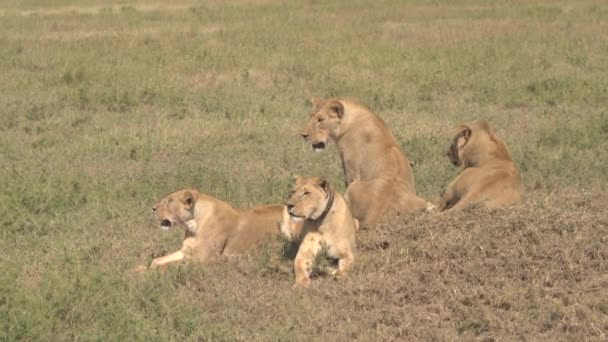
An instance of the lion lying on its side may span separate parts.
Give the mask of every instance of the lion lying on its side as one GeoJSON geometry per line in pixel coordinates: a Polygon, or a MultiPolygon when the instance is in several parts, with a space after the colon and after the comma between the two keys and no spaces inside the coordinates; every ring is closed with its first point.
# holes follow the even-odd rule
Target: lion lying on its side
{"type": "Polygon", "coordinates": [[[330,139],[336,143],[342,163],[347,188],[345,196],[354,217],[364,225],[372,224],[400,213],[433,208],[431,204],[416,195],[414,178],[409,160],[382,119],[363,106],[351,100],[332,98],[324,100],[311,99],[314,108],[301,135],[317,151],[324,149],[330,139]]]}
{"type": "Polygon", "coordinates": [[[296,177],[295,185],[284,210],[280,229],[289,240],[302,239],[294,263],[294,268],[296,280],[295,286],[306,287],[310,285],[310,275],[317,254],[324,249],[330,258],[338,259],[338,276],[345,276],[354,259],[354,254],[356,250],[355,241],[355,233],[359,227],[358,221],[353,218],[347,205],[342,195],[333,189],[328,182],[319,178],[306,178],[296,177]]]}
{"type": "Polygon", "coordinates": [[[522,199],[522,186],[519,172],[513,161],[505,143],[495,134],[487,122],[481,121],[477,123],[460,126],[458,132],[454,137],[447,155],[453,164],[462,167],[460,174],[450,183],[442,197],[438,210],[457,210],[478,204],[491,208],[500,207],[520,203],[522,199]]]}
{"type": "Polygon", "coordinates": [[[154,259],[150,267],[154,268],[184,259],[203,262],[218,256],[228,256],[241,254],[258,243],[265,235],[279,235],[279,223],[282,217],[283,205],[260,206],[248,209],[236,209],[227,203],[192,189],[185,189],[173,193],[165,197],[152,208],[162,229],[169,229],[176,225],[183,225],[186,229],[185,238],[180,250],[165,256],[154,259]]]}

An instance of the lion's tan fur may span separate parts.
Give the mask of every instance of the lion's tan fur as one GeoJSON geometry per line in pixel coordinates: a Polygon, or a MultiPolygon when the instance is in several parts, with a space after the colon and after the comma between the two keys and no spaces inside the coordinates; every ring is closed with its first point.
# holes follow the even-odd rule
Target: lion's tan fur
{"type": "Polygon", "coordinates": [[[439,210],[457,210],[476,205],[481,205],[491,208],[501,207],[522,202],[522,187],[520,174],[513,161],[506,145],[494,132],[487,122],[483,121],[476,123],[461,125],[454,137],[448,153],[451,162],[462,167],[460,174],[451,182],[442,197],[439,210]]]}
{"type": "Polygon", "coordinates": [[[316,256],[320,251],[325,250],[328,256],[338,260],[338,276],[345,276],[353,261],[356,249],[355,238],[355,233],[358,229],[359,223],[352,215],[342,195],[336,191],[325,181],[319,178],[302,178],[298,177],[291,195],[283,212],[283,218],[281,224],[281,230],[288,239],[301,241],[294,263],[294,268],[296,279],[295,286],[306,287],[310,284],[310,275],[316,256]]]}
{"type": "Polygon", "coordinates": [[[183,259],[188,259],[201,262],[207,261],[215,257],[237,255],[243,253],[258,243],[265,236],[279,234],[279,223],[281,219],[283,207],[282,205],[273,205],[256,207],[247,209],[238,209],[225,202],[192,189],[185,189],[173,193],[160,200],[154,208],[156,218],[159,223],[170,221],[171,226],[180,225],[186,228],[185,238],[179,251],[166,256],[154,259],[152,267],[161,266],[165,264],[183,259]]]}
{"type": "Polygon", "coordinates": [[[301,135],[314,146],[327,144],[330,140],[336,143],[342,163],[347,189],[344,196],[353,214],[363,225],[372,224],[405,211],[413,211],[427,208],[428,202],[416,195],[414,176],[408,158],[383,120],[364,106],[352,100],[332,98],[326,100],[312,99],[314,108],[301,135]]]}

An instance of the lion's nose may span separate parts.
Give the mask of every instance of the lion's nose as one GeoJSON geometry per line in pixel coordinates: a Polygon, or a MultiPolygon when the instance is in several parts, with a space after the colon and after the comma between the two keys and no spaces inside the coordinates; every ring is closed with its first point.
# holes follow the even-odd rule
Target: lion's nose
{"type": "Polygon", "coordinates": [[[152,208],[153,212],[154,212],[158,209],[155,207],[152,208]]]}
{"type": "Polygon", "coordinates": [[[305,140],[309,135],[309,134],[305,132],[301,132],[300,134],[305,140]]]}

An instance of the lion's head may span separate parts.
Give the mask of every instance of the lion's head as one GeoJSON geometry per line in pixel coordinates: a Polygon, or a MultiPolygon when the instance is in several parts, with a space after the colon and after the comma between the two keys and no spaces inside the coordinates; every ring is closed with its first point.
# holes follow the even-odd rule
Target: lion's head
{"type": "Polygon", "coordinates": [[[196,200],[196,191],[187,189],[175,192],[167,196],[158,202],[153,208],[156,218],[160,225],[161,229],[168,230],[176,224],[185,224],[194,218],[194,208],[196,200]]]}
{"type": "Polygon", "coordinates": [[[344,115],[344,106],[339,100],[333,99],[322,100],[322,99],[312,98],[311,102],[314,108],[304,129],[301,133],[301,135],[306,141],[311,143],[314,150],[317,151],[322,151],[326,146],[330,138],[334,140],[337,135],[338,137],[341,121],[344,115]]]}
{"type": "Polygon", "coordinates": [[[317,177],[307,178],[296,176],[294,187],[286,203],[288,212],[292,220],[296,222],[309,219],[315,220],[321,217],[331,205],[331,201],[333,201],[333,193],[330,184],[325,180],[317,177]]]}
{"type": "Polygon", "coordinates": [[[447,156],[454,166],[470,167],[479,165],[489,158],[493,158],[511,160],[510,154],[506,146],[502,140],[495,135],[489,124],[485,121],[480,121],[476,123],[462,125],[458,128],[458,132],[453,138],[447,156]]]}

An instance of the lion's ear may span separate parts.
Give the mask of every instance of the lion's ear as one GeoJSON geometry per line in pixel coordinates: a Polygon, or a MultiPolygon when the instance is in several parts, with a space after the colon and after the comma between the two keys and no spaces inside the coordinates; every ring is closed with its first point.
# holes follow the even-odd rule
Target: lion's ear
{"type": "Polygon", "coordinates": [[[319,185],[328,195],[330,191],[330,185],[328,181],[324,179],[322,179],[319,181],[319,185]]]}
{"type": "Polygon", "coordinates": [[[297,184],[302,182],[303,181],[303,177],[299,175],[294,175],[293,178],[294,183],[297,184]]]}
{"type": "Polygon", "coordinates": [[[344,108],[343,104],[339,101],[332,101],[332,102],[329,107],[331,110],[337,114],[338,118],[342,118],[344,114],[344,108]]]}
{"type": "Polygon", "coordinates": [[[186,191],[183,196],[182,199],[183,203],[187,205],[191,210],[194,206],[195,201],[194,196],[190,191],[186,191]]]}
{"type": "Polygon", "coordinates": [[[457,134],[463,137],[467,140],[470,138],[472,132],[470,127],[467,125],[461,125],[459,128],[459,133],[457,134]]]}
{"type": "Polygon", "coordinates": [[[310,101],[313,106],[316,107],[322,102],[322,99],[316,97],[312,97],[311,99],[310,97],[310,101]]]}
{"type": "Polygon", "coordinates": [[[491,135],[494,134],[494,131],[488,121],[484,120],[480,120],[479,122],[478,120],[478,125],[489,134],[491,135]]]}

